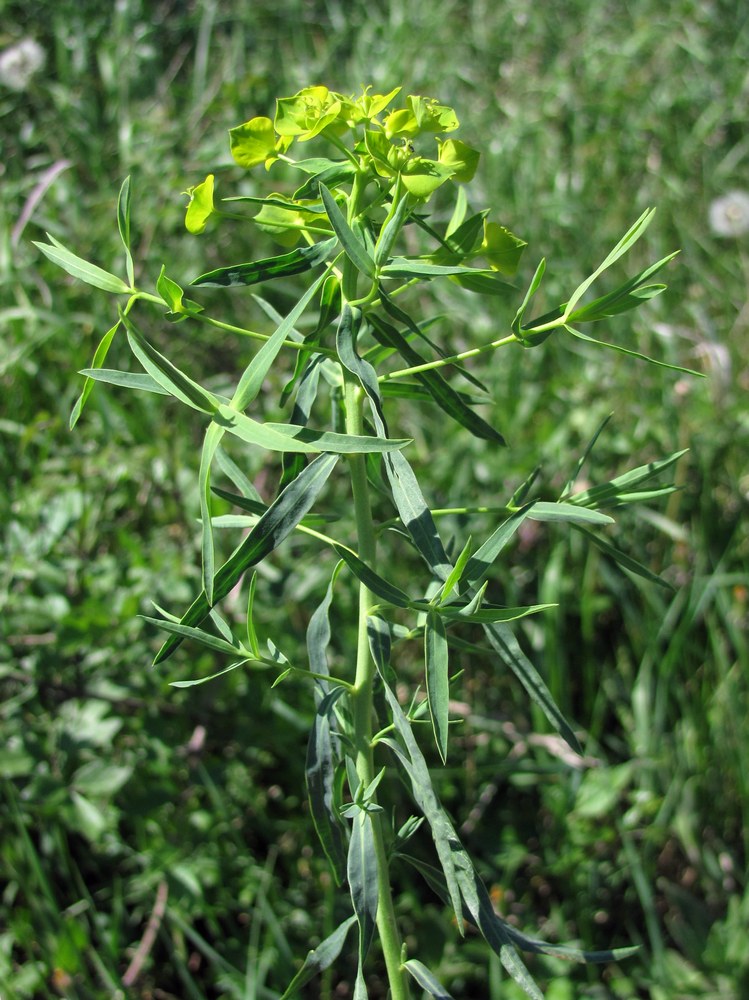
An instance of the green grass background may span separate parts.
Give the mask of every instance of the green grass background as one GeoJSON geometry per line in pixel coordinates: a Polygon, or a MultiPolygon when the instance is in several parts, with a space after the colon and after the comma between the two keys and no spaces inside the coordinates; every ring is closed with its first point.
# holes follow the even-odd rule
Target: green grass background
{"type": "MultiPolygon", "coordinates": [[[[602,767],[568,768],[514,683],[487,663],[467,662],[461,693],[468,707],[455,756],[439,783],[502,913],[523,929],[596,947],[641,943],[639,957],[600,970],[530,960],[548,998],[743,998],[749,995],[749,756],[748,319],[749,237],[722,238],[709,230],[708,206],[726,191],[749,188],[749,11],[727,0],[521,3],[517,0],[199,2],[0,2],[0,45],[33,36],[46,51],[46,66],[22,93],[0,87],[0,439],[2,576],[0,580],[0,996],[10,998],[271,998],[280,994],[302,956],[334,926],[346,901],[333,893],[308,821],[303,792],[303,750],[311,707],[304,689],[268,690],[239,672],[192,692],[168,687],[169,680],[211,670],[207,653],[148,668],[157,639],[136,617],[156,603],[183,607],[200,579],[196,519],[197,424],[175,426],[161,399],[98,388],[76,432],[67,432],[68,417],[96,343],[112,321],[112,301],[58,271],[30,244],[47,232],[108,269],[122,268],[114,211],[120,180],[131,173],[138,276],[152,284],[162,263],[185,277],[226,262],[221,230],[190,238],[183,230],[184,190],[212,171],[227,189],[248,183],[230,162],[226,128],[272,110],[274,97],[316,82],[350,93],[367,84],[437,97],[459,110],[461,138],[484,151],[471,202],[529,241],[515,299],[499,307],[455,294],[424,306],[450,317],[439,327],[452,345],[474,345],[505,329],[541,255],[549,259],[548,306],[568,295],[647,205],[659,207],[636,264],[680,248],[663,297],[601,330],[603,337],[707,374],[701,381],[554,338],[540,350],[499,354],[482,372],[497,399],[493,418],[512,446],[498,455],[425,424],[412,429],[434,506],[507,496],[539,464],[541,488],[558,489],[602,418],[614,413],[588,471],[598,480],[688,445],[677,475],[683,489],[666,503],[619,517],[613,540],[677,586],[673,594],[631,580],[568,532],[548,530],[525,538],[500,572],[508,603],[554,601],[558,609],[522,629],[522,640],[602,767]],[[169,895],[155,940],[135,986],[122,982],[160,893],[169,895]]],[[[519,996],[474,937],[461,941],[435,897],[403,872],[395,875],[410,952],[425,959],[459,998],[519,996]]],[[[324,569],[281,554],[262,578],[261,627],[296,641],[324,584],[324,569]]],[[[245,347],[182,325],[158,332],[195,371],[233,372],[246,356],[245,347]]],[[[353,969],[347,963],[307,996],[350,996],[353,969]]],[[[254,315],[245,298],[233,297],[226,309],[246,325],[254,315]]],[[[349,641],[343,607],[337,627],[338,657],[349,641]]],[[[386,995],[374,963],[370,996],[386,995]]]]}

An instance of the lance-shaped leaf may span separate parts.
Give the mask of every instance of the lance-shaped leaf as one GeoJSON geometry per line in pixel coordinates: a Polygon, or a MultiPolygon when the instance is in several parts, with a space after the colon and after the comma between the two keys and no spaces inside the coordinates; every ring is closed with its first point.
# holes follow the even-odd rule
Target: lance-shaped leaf
{"type": "MultiPolygon", "coordinates": [[[[239,581],[247,569],[259,562],[275,549],[286,536],[291,532],[311,508],[337,462],[337,455],[324,454],[314,459],[279,496],[260,518],[257,523],[215,575],[214,584],[214,602],[223,599],[239,581]]],[[[198,626],[210,612],[211,606],[203,590],[181,619],[181,625],[198,626]]],[[[163,645],[153,663],[160,663],[173,653],[180,643],[179,637],[174,637],[163,645]]]]}
{"type": "Polygon", "coordinates": [[[285,254],[250,262],[219,268],[201,275],[194,279],[190,284],[228,287],[233,286],[248,286],[279,277],[286,277],[304,272],[322,264],[331,256],[338,242],[336,237],[313,244],[313,246],[297,248],[285,254]]]}
{"type": "Polygon", "coordinates": [[[295,200],[304,199],[313,199],[320,196],[320,186],[323,185],[327,188],[334,188],[341,184],[351,180],[356,172],[356,167],[349,160],[338,162],[331,162],[318,172],[312,173],[301,187],[296,190],[293,196],[295,200]]]}
{"type": "Polygon", "coordinates": [[[542,995],[520,959],[510,937],[501,921],[497,922],[488,893],[477,873],[450,820],[440,803],[433,789],[428,767],[413,734],[410,724],[391,689],[385,685],[385,694],[391,709],[391,715],[402,745],[388,739],[382,740],[397,756],[409,777],[414,798],[429,824],[444,876],[448,897],[460,929],[464,933],[464,916],[473,921],[514,980],[535,1000],[544,1000],[542,995]]]}
{"type": "MultiPolygon", "coordinates": [[[[551,604],[543,604],[531,606],[513,607],[499,607],[491,605],[474,606],[475,600],[463,605],[457,603],[440,605],[440,613],[446,622],[455,623],[467,622],[482,623],[508,622],[550,609],[557,605],[551,604]]],[[[417,601],[416,606],[419,610],[426,610],[426,607],[420,608],[417,601]]]]}
{"type": "Polygon", "coordinates": [[[491,272],[473,268],[469,268],[459,265],[442,265],[436,264],[416,258],[392,257],[388,264],[383,266],[380,271],[382,277],[392,277],[407,278],[416,277],[429,279],[441,276],[452,276],[479,275],[490,276],[491,272]]]}
{"type": "Polygon", "coordinates": [[[344,946],[347,935],[356,922],[356,916],[351,915],[316,948],[309,952],[302,967],[294,977],[282,996],[279,1000],[291,1000],[299,995],[301,988],[326,969],[338,958],[344,946]]]}
{"type": "Polygon", "coordinates": [[[660,586],[669,591],[673,591],[675,587],[666,580],[656,574],[647,567],[611,544],[599,536],[578,525],[575,529],[583,534],[606,555],[620,566],[632,573],[660,586]]]}
{"type": "Polygon", "coordinates": [[[582,755],[583,751],[571,727],[554,700],[547,686],[534,666],[522,651],[514,635],[507,625],[500,623],[486,624],[482,625],[490,643],[504,661],[513,671],[523,685],[530,697],[541,709],[554,728],[577,754],[582,755]]]}
{"type": "Polygon", "coordinates": [[[537,267],[528,289],[520,306],[516,313],[511,325],[513,332],[519,337],[522,322],[527,308],[530,302],[538,290],[542,281],[546,267],[546,261],[543,257],[537,267]]]}
{"type": "Polygon", "coordinates": [[[337,553],[346,563],[358,579],[375,595],[390,605],[401,608],[408,608],[411,604],[410,598],[401,590],[383,578],[367,565],[354,553],[343,545],[335,544],[334,547],[337,553]]]}
{"type": "Polygon", "coordinates": [[[340,454],[384,453],[400,449],[410,443],[410,439],[387,439],[364,435],[354,435],[315,430],[295,424],[260,423],[229,406],[221,405],[213,416],[215,421],[225,430],[247,442],[274,451],[312,454],[324,451],[340,454]]]}
{"type": "MultiPolygon", "coordinates": [[[[478,415],[449,384],[437,369],[417,373],[413,376],[425,387],[439,407],[478,438],[491,441],[501,445],[507,444],[503,436],[478,415]]],[[[378,340],[397,351],[410,367],[424,364],[426,359],[414,349],[396,328],[378,317],[372,316],[371,321],[378,340]]]]}
{"type": "Polygon", "coordinates": [[[594,525],[601,525],[615,523],[613,518],[599,511],[581,507],[573,503],[536,501],[528,515],[530,519],[542,522],[562,522],[594,525]]]}
{"type": "Polygon", "coordinates": [[[141,373],[101,368],[80,369],[79,373],[89,379],[116,386],[164,395],[171,395],[167,390],[157,383],[153,377],[145,373],[141,373]]]}
{"type": "Polygon", "coordinates": [[[392,644],[390,627],[386,620],[378,615],[370,613],[367,619],[367,633],[370,652],[378,672],[390,680],[391,671],[390,666],[391,644],[392,644]]]}
{"type": "Polygon", "coordinates": [[[393,197],[397,200],[395,210],[391,212],[381,230],[376,244],[374,260],[378,266],[388,262],[393,245],[413,208],[413,204],[410,197],[401,191],[399,182],[393,197]]]}
{"type": "Polygon", "coordinates": [[[98,345],[91,363],[91,368],[85,371],[86,380],[80,395],[74,406],[69,419],[69,429],[73,429],[77,423],[93,388],[93,379],[97,378],[93,370],[98,370],[102,368],[113,339],[122,321],[118,319],[116,323],[105,333],[98,345]]]}
{"type": "Polygon", "coordinates": [[[449,657],[447,639],[444,624],[438,612],[431,609],[427,614],[424,633],[425,665],[426,683],[429,708],[436,743],[442,762],[446,763],[448,736],[449,693],[449,657]]]}
{"type": "Polygon", "coordinates": [[[60,267],[73,277],[102,290],[114,294],[125,294],[130,293],[134,290],[121,279],[115,275],[74,254],[47,232],[50,244],[34,242],[35,246],[49,259],[60,267]]]}
{"type": "Polygon", "coordinates": [[[359,966],[363,965],[374,935],[379,896],[378,887],[378,867],[375,846],[372,815],[365,808],[359,808],[353,818],[347,861],[347,875],[352,902],[359,926],[359,966]]]}
{"type": "Polygon", "coordinates": [[[641,485],[667,469],[687,453],[688,449],[682,449],[660,460],[643,465],[628,471],[606,483],[591,487],[586,490],[578,492],[568,498],[575,505],[599,507],[615,506],[623,502],[630,493],[641,485]]]}
{"type": "MultiPolygon", "coordinates": [[[[599,964],[619,961],[632,956],[640,950],[640,946],[625,946],[620,948],[591,951],[572,946],[552,944],[524,934],[505,922],[496,912],[493,919],[501,925],[502,934],[507,935],[519,948],[530,953],[543,954],[573,962],[591,964],[599,964]]],[[[443,873],[438,869],[415,857],[399,852],[398,857],[409,863],[420,873],[431,888],[449,906],[449,898],[443,873]]],[[[470,915],[464,908],[464,915],[467,920],[472,920],[470,915]]]]}
{"type": "Polygon", "coordinates": [[[470,558],[462,575],[461,581],[465,588],[478,588],[487,577],[492,565],[500,553],[512,538],[531,510],[533,505],[528,504],[505,520],[479,548],[470,558]]]}
{"type": "Polygon", "coordinates": [[[309,737],[306,760],[306,780],[310,810],[315,828],[338,885],[343,882],[346,872],[346,853],[344,831],[335,806],[334,787],[335,783],[336,757],[330,719],[335,702],[343,692],[344,688],[338,687],[329,692],[320,702],[309,737]]]}
{"type": "Polygon", "coordinates": [[[201,524],[201,545],[203,586],[208,602],[213,605],[213,583],[215,567],[213,534],[211,512],[211,464],[224,432],[223,428],[212,422],[207,429],[202,448],[198,481],[201,524]]]}
{"type": "Polygon", "coordinates": [[[134,287],[134,265],[131,250],[130,223],[131,207],[131,191],[130,178],[128,175],[122,183],[118,198],[117,209],[118,228],[126,255],[126,269],[130,288],[134,287]]]}
{"type": "Polygon", "coordinates": [[[641,360],[653,365],[700,378],[705,377],[703,373],[681,366],[658,360],[642,353],[608,342],[599,340],[581,332],[566,324],[564,329],[574,337],[613,351],[641,360]]]}
{"type": "Polygon", "coordinates": [[[151,345],[137,328],[129,316],[123,314],[122,319],[127,329],[128,340],[132,351],[146,371],[168,392],[192,408],[213,415],[223,403],[223,398],[210,392],[191,379],[151,345]]]}
{"type": "Polygon", "coordinates": [[[324,183],[319,183],[319,190],[330,222],[347,257],[359,271],[371,280],[375,279],[377,271],[374,261],[368,252],[366,247],[349,225],[334,198],[324,183]]]}
{"type": "Polygon", "coordinates": [[[636,307],[646,300],[655,296],[667,287],[661,284],[649,285],[645,283],[678,255],[678,251],[668,255],[637,274],[610,292],[574,310],[569,317],[569,323],[591,322],[622,313],[636,307]]]}
{"type": "Polygon", "coordinates": [[[410,959],[405,962],[404,966],[420,987],[436,1000],[454,1000],[451,996],[439,982],[426,966],[417,959],[410,959]]]}
{"type": "Polygon", "coordinates": [[[231,642],[196,627],[191,627],[165,619],[142,616],[144,620],[173,635],[179,636],[183,639],[191,639],[207,647],[216,651],[233,655],[246,655],[247,651],[235,642],[231,642]]]}

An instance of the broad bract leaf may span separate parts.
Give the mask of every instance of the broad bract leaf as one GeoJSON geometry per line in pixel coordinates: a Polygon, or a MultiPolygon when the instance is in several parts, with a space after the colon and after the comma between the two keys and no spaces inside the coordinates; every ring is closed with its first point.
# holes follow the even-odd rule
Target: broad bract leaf
{"type": "Polygon", "coordinates": [[[245,168],[251,168],[275,157],[276,147],[276,138],[272,121],[266,117],[256,117],[245,123],[229,130],[231,155],[237,164],[245,168]]]}
{"type": "Polygon", "coordinates": [[[185,224],[188,231],[193,234],[199,234],[203,232],[209,219],[215,213],[214,202],[214,174],[209,174],[201,184],[190,188],[185,192],[190,198],[186,213],[185,224]]]}
{"type": "Polygon", "coordinates": [[[453,179],[462,183],[471,181],[475,174],[480,156],[480,152],[459,140],[450,139],[442,142],[438,140],[439,144],[438,160],[444,166],[453,170],[453,179]]]}
{"type": "Polygon", "coordinates": [[[492,269],[506,275],[513,275],[517,270],[520,259],[527,243],[499,224],[488,222],[484,220],[484,237],[481,247],[482,254],[487,260],[492,269]]]}

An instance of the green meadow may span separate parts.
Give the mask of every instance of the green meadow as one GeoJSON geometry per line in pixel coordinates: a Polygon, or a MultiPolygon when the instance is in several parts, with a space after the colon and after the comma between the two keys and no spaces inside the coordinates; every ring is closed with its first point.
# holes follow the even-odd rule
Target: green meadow
{"type": "MultiPolygon", "coordinates": [[[[548,1000],[742,1000],[749,995],[749,291],[749,9],[728,0],[522,3],[518,0],[277,0],[190,1],[0,0],[0,579],[0,995],[3,1000],[279,1000],[302,961],[350,912],[318,844],[305,791],[305,746],[315,706],[307,686],[239,669],[193,689],[171,684],[220,671],[225,661],[211,649],[189,644],[154,668],[160,637],[142,616],[187,607],[201,586],[200,426],[163,396],[97,383],[74,430],[68,425],[97,345],[116,319],[112,298],[55,267],[34,245],[48,235],[109,271],[125,273],[116,210],[121,182],[130,177],[135,278],[152,288],[164,263],[186,279],[226,265],[239,248],[249,260],[279,252],[255,227],[185,231],[186,192],[212,173],[222,194],[291,193],[282,173],[243,172],[231,159],[227,130],[256,116],[273,116],[275,99],[317,83],[349,95],[402,89],[455,107],[462,139],[483,154],[468,197],[528,244],[506,298],[468,296],[455,285],[423,286],[418,309],[454,354],[504,336],[542,257],[548,261],[538,314],[563,301],[647,208],[658,210],[618,280],[679,249],[659,277],[669,288],[642,307],[588,327],[610,350],[558,333],[536,350],[513,347],[468,364],[490,392],[481,413],[501,430],[509,448],[459,434],[436,409],[413,408],[407,455],[425,477],[432,509],[505,504],[535,470],[534,496],[556,498],[572,475],[580,489],[686,449],[669,473],[679,489],[617,511],[605,537],[624,562],[563,524],[527,522],[493,570],[492,585],[507,606],[552,606],[512,625],[517,639],[573,726],[585,753],[573,754],[509,672],[467,642],[456,662],[448,765],[423,741],[433,781],[501,915],[512,927],[547,941],[598,950],[640,946],[629,959],[585,966],[533,953],[523,958],[548,1000]],[[604,424],[578,476],[577,463],[604,424]]],[[[463,938],[446,906],[413,870],[393,869],[395,908],[407,944],[458,1000],[520,1000],[525,995],[469,925],[463,938]]],[[[304,660],[306,627],[332,572],[297,541],[279,548],[257,574],[256,627],[304,660]]],[[[217,394],[249,363],[254,344],[195,322],[166,323],[154,314],[147,335],[186,371],[207,371],[217,394]]],[[[268,306],[285,316],[296,299],[270,281],[259,304],[248,289],[190,289],[235,325],[273,332],[268,306]]],[[[357,949],[353,946],[298,995],[343,1000],[354,995],[357,949]]],[[[356,594],[343,592],[333,621],[332,660],[342,665],[356,643],[356,594]]],[[[257,406],[268,421],[286,420],[278,401],[290,370],[271,370],[257,406]]],[[[272,493],[274,468],[250,452],[243,472],[262,496],[272,493]]],[[[375,948],[366,968],[369,997],[386,1000],[387,979],[375,948]]],[[[111,344],[108,366],[132,363],[122,337],[111,344]]],[[[232,590],[225,611],[240,619],[248,598],[232,590]]],[[[403,666],[410,687],[421,682],[419,657],[403,666]]],[[[456,533],[469,534],[460,512],[442,515],[456,533]]],[[[416,833],[415,848],[431,864],[429,836],[416,833]]],[[[496,527],[489,512],[478,523],[482,539],[496,527]]]]}

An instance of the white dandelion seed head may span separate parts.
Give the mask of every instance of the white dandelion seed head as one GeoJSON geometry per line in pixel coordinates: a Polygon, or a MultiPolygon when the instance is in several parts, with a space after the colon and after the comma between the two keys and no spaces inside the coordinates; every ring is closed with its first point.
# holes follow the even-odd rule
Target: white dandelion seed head
{"type": "Polygon", "coordinates": [[[12,90],[20,92],[26,89],[34,75],[42,68],[46,60],[46,53],[39,43],[31,38],[25,38],[16,44],[9,47],[0,52],[0,84],[12,90]]]}
{"type": "Polygon", "coordinates": [[[723,237],[734,237],[749,232],[749,194],[743,191],[733,191],[712,201],[709,210],[709,222],[711,230],[717,235],[723,237]]]}

